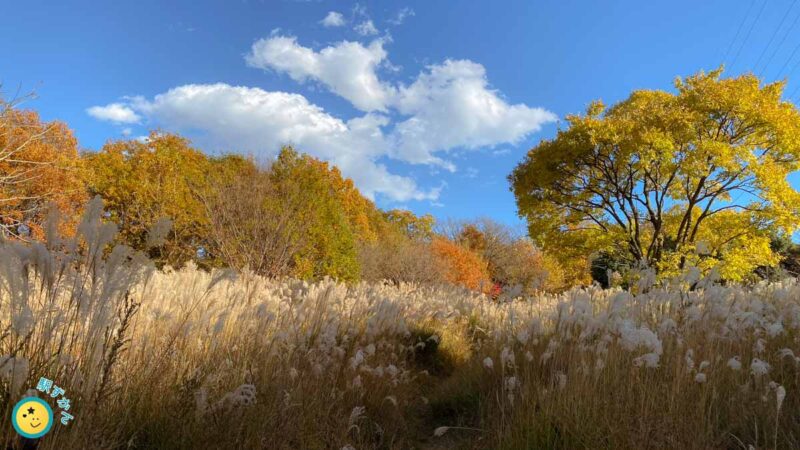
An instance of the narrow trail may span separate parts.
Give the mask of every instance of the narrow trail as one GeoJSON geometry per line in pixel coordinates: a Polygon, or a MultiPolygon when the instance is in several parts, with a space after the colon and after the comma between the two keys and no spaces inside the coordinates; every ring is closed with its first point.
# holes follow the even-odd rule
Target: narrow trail
{"type": "Polygon", "coordinates": [[[465,383],[464,377],[465,363],[454,363],[446,351],[442,351],[438,342],[433,343],[427,339],[427,345],[415,354],[415,362],[420,370],[425,370],[429,373],[428,381],[422,385],[420,395],[427,399],[428,403],[413,412],[413,439],[408,447],[415,450],[484,449],[490,448],[485,441],[486,437],[479,431],[473,430],[480,427],[479,396],[477,392],[470,392],[469,383],[465,383]],[[435,436],[434,431],[440,427],[453,427],[440,436],[435,436]]]}

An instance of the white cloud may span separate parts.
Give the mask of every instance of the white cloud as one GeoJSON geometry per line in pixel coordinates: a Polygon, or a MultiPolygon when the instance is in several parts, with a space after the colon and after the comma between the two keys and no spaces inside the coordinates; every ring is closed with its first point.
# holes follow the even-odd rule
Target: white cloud
{"type": "Polygon", "coordinates": [[[408,7],[404,7],[398,11],[394,18],[388,20],[389,23],[396,26],[402,25],[407,18],[415,15],[414,10],[408,7]]]}
{"type": "Polygon", "coordinates": [[[132,99],[131,107],[155,122],[170,129],[186,132],[203,130],[198,140],[207,146],[217,150],[231,150],[269,156],[276,154],[282,145],[290,144],[305,152],[337,165],[345,175],[353,179],[364,194],[372,198],[378,194],[395,201],[436,199],[440,190],[421,191],[411,178],[390,173],[378,160],[387,153],[387,144],[381,128],[388,124],[388,119],[383,115],[371,113],[346,121],[334,117],[299,94],[266,91],[259,88],[238,87],[218,83],[210,84],[186,85],[174,88],[149,100],[140,97],[132,99]]]}
{"type": "Polygon", "coordinates": [[[112,103],[105,106],[95,106],[91,107],[86,110],[89,115],[97,119],[118,124],[126,124],[137,123],[142,119],[129,107],[120,103],[112,103]]]}
{"type": "Polygon", "coordinates": [[[353,6],[352,11],[353,18],[354,17],[368,17],[367,10],[365,6],[359,3],[357,3],[353,6]]]}
{"type": "MultiPolygon", "coordinates": [[[[383,39],[378,39],[366,46],[357,42],[340,42],[317,51],[300,45],[295,38],[276,34],[254,43],[246,59],[248,65],[287,74],[298,82],[315,82],[347,100],[364,114],[347,120],[331,115],[299,94],[267,91],[256,87],[237,87],[222,83],[179,86],[152,98],[128,98],[125,103],[89,108],[90,114],[103,120],[143,118],[158,126],[192,135],[201,145],[214,150],[242,151],[267,156],[276,154],[282,144],[292,144],[300,150],[337,165],[369,197],[381,196],[397,202],[438,199],[442,186],[427,190],[419,187],[413,179],[393,173],[382,163],[386,158],[454,170],[455,165],[443,158],[451,150],[493,148],[506,144],[517,144],[557,117],[545,109],[507,102],[498,91],[491,88],[483,65],[467,60],[449,60],[426,67],[408,86],[383,80],[377,73],[389,63],[383,39]],[[114,116],[107,111],[126,111],[114,116]]],[[[475,174],[467,169],[467,178],[475,174]]]]}
{"type": "Polygon", "coordinates": [[[340,27],[345,25],[345,21],[344,17],[341,13],[333,11],[329,11],[325,18],[320,21],[321,24],[326,27],[340,27]]]}
{"type": "Polygon", "coordinates": [[[392,155],[413,163],[442,164],[452,170],[450,166],[433,154],[438,151],[462,147],[469,149],[493,146],[504,143],[517,143],[529,134],[540,130],[542,125],[555,121],[556,115],[542,108],[532,108],[522,104],[510,105],[488,86],[485,69],[482,65],[466,60],[447,60],[443,64],[430,66],[409,86],[400,87],[393,106],[402,114],[410,117],[394,126],[392,155]]]}
{"type": "Polygon", "coordinates": [[[357,33],[363,36],[370,36],[375,35],[379,32],[372,21],[368,19],[356,25],[354,29],[357,33]]]}
{"type": "Polygon", "coordinates": [[[507,143],[513,144],[531,133],[538,131],[542,125],[557,120],[555,115],[541,108],[531,108],[523,104],[510,105],[490,86],[483,65],[467,60],[448,60],[441,64],[429,66],[410,86],[396,86],[381,80],[377,72],[379,67],[387,67],[388,58],[383,39],[377,39],[366,47],[358,42],[344,41],[317,51],[299,44],[295,37],[276,35],[255,42],[246,58],[248,65],[285,73],[298,82],[317,81],[362,111],[398,112],[404,119],[394,127],[390,155],[397,159],[419,164],[435,164],[452,171],[455,167],[434,153],[460,147],[471,149],[507,143]]]}
{"type": "Polygon", "coordinates": [[[121,135],[125,137],[129,137],[132,133],[132,129],[130,128],[125,128],[121,131],[121,135]]]}
{"type": "Polygon", "coordinates": [[[383,47],[383,40],[377,39],[366,47],[358,42],[341,42],[318,51],[299,45],[295,37],[290,37],[277,35],[269,38],[257,40],[245,58],[248,65],[266,70],[270,69],[288,74],[295,81],[304,82],[310,79],[321,83],[333,92],[349,101],[357,108],[363,111],[385,111],[385,105],[393,93],[391,87],[381,82],[376,73],[376,68],[386,60],[387,54],[383,47]]]}

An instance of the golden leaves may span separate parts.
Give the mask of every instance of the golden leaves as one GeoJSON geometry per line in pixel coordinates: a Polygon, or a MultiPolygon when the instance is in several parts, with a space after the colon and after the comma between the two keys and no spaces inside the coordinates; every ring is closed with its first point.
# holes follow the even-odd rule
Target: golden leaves
{"type": "Polygon", "coordinates": [[[46,215],[45,204],[52,203],[59,208],[67,219],[64,231],[71,229],[77,219],[78,210],[86,198],[83,182],[83,168],[78,153],[76,139],[66,125],[60,122],[43,123],[36,112],[16,109],[13,105],[0,100],[0,200],[0,226],[7,228],[13,235],[21,224],[27,227],[34,238],[42,237],[42,224],[46,215]]]}
{"type": "Polygon", "coordinates": [[[765,84],[751,74],[722,79],[722,68],[706,73],[702,72],[676,81],[676,93],[648,90],[633,91],[628,98],[606,109],[600,101],[590,105],[585,116],[569,116],[569,128],[531,150],[510,176],[520,215],[528,220],[532,235],[538,242],[586,249],[586,255],[615,248],[630,253],[630,259],[658,263],[666,272],[670,266],[685,266],[697,240],[712,229],[725,243],[719,245],[718,260],[724,261],[723,274],[737,280],[758,264],[775,265],[765,232],[772,228],[790,231],[800,226],[800,195],[787,181],[788,174],[800,168],[800,114],[792,104],[781,100],[784,82],[765,84]],[[573,234],[578,242],[569,243],[564,234],[573,234]],[[593,236],[614,236],[614,239],[597,239],[593,236]]]}

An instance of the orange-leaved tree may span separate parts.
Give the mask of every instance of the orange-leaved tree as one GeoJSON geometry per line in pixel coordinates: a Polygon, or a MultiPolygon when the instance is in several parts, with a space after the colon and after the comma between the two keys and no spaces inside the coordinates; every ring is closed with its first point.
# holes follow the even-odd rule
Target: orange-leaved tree
{"type": "Polygon", "coordinates": [[[17,103],[0,99],[0,235],[24,239],[42,237],[47,204],[51,204],[60,209],[65,220],[64,227],[72,227],[86,198],[81,162],[77,148],[77,142],[69,128],[62,122],[43,122],[35,111],[19,109],[17,103]]]}
{"type": "Polygon", "coordinates": [[[448,282],[466,287],[472,290],[487,292],[492,286],[487,263],[481,256],[465,247],[442,237],[436,236],[431,241],[430,248],[433,255],[443,267],[444,277],[448,282]]]}

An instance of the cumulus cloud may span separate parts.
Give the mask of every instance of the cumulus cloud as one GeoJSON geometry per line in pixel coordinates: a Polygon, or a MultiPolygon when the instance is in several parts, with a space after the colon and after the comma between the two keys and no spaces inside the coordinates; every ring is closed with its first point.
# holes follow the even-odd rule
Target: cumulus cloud
{"type": "Polygon", "coordinates": [[[130,107],[120,103],[112,103],[104,106],[95,106],[91,107],[86,110],[89,115],[99,120],[111,122],[117,124],[126,124],[137,123],[142,119],[130,107]]]}
{"type": "Polygon", "coordinates": [[[494,90],[490,88],[485,69],[482,65],[468,60],[447,60],[441,64],[428,66],[409,86],[391,84],[380,79],[377,69],[387,66],[388,58],[383,39],[377,39],[367,46],[357,42],[344,41],[317,51],[299,44],[295,37],[275,35],[254,43],[246,59],[249,66],[285,73],[298,82],[314,81],[323,84],[332,92],[351,102],[353,106],[363,111],[397,112],[403,118],[395,126],[390,136],[389,155],[396,159],[418,164],[434,164],[453,171],[456,167],[435,153],[461,147],[471,149],[507,143],[514,144],[529,134],[540,130],[542,125],[557,120],[555,115],[541,108],[532,108],[522,104],[509,104],[494,90]]]}
{"type": "Polygon", "coordinates": [[[254,43],[245,60],[249,66],[286,74],[295,81],[317,83],[350,102],[362,115],[346,120],[332,115],[299,94],[267,91],[256,87],[233,86],[222,83],[179,86],[152,98],[130,98],[125,102],[90,108],[88,113],[103,120],[138,121],[143,118],[166,129],[191,134],[199,144],[218,150],[232,150],[274,156],[283,144],[292,144],[302,151],[336,164],[368,197],[380,196],[398,202],[438,199],[442,186],[432,189],[421,189],[412,178],[390,172],[383,162],[388,158],[413,164],[434,165],[454,172],[455,164],[445,159],[448,152],[459,149],[495,148],[504,144],[516,144],[558,117],[545,109],[510,103],[490,85],[485,69],[481,64],[467,60],[449,60],[426,67],[409,85],[381,80],[378,72],[389,63],[383,40],[378,38],[368,45],[345,41],[317,50],[300,45],[296,38],[275,34],[254,43]]]}
{"type": "Polygon", "coordinates": [[[149,100],[141,97],[132,99],[131,107],[155,122],[170,129],[185,132],[202,129],[202,135],[197,139],[206,146],[220,150],[234,150],[269,156],[275,155],[283,145],[290,144],[307,153],[336,164],[346,176],[353,178],[364,194],[372,198],[379,194],[395,201],[436,199],[440,189],[422,191],[413,179],[390,173],[378,160],[387,153],[387,143],[381,127],[388,125],[388,117],[371,113],[346,121],[332,116],[300,94],[266,91],[259,88],[233,86],[222,83],[212,84],[195,84],[176,87],[149,100]]]}
{"type": "MultiPolygon", "coordinates": [[[[468,60],[447,60],[442,64],[429,66],[427,71],[420,74],[411,86],[401,86],[394,100],[394,106],[400,114],[410,117],[396,125],[392,137],[394,141],[392,148],[393,155],[410,162],[442,165],[442,160],[433,154],[438,151],[462,147],[470,149],[493,146],[505,143],[516,143],[529,134],[540,130],[543,125],[557,120],[556,115],[542,108],[532,108],[522,104],[509,104],[489,87],[484,66],[468,60]]],[[[448,164],[443,165],[452,170],[448,164]]]]}
{"type": "Polygon", "coordinates": [[[400,9],[397,13],[393,18],[388,20],[389,23],[396,26],[402,25],[407,18],[415,15],[414,10],[408,7],[403,7],[405,8],[400,9]]]}
{"type": "Polygon", "coordinates": [[[330,11],[320,22],[323,26],[328,27],[340,27],[345,25],[345,21],[344,17],[340,12],[330,11]]]}
{"type": "Polygon", "coordinates": [[[375,35],[379,32],[372,21],[368,19],[358,24],[354,27],[354,31],[363,36],[370,36],[375,35]]]}
{"type": "Polygon", "coordinates": [[[380,81],[376,72],[378,67],[388,56],[383,47],[383,40],[377,39],[366,47],[359,42],[342,42],[316,51],[310,48],[299,45],[295,37],[276,35],[255,42],[245,57],[246,62],[249,66],[266,70],[270,69],[287,74],[294,80],[302,83],[311,80],[320,82],[333,92],[349,101],[357,108],[363,111],[384,111],[386,103],[393,93],[391,87],[380,81]]]}

